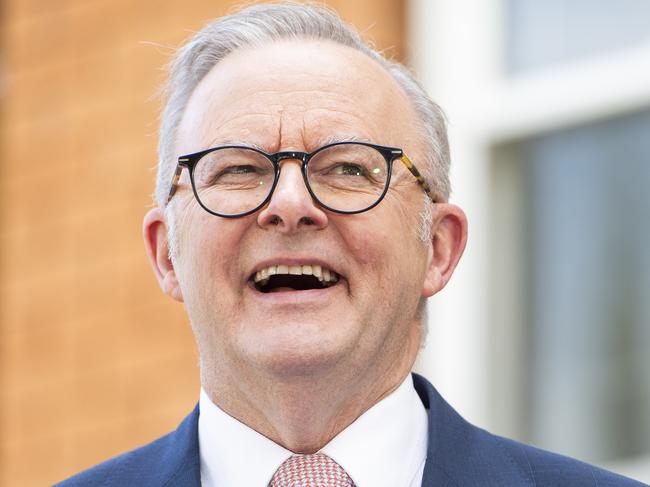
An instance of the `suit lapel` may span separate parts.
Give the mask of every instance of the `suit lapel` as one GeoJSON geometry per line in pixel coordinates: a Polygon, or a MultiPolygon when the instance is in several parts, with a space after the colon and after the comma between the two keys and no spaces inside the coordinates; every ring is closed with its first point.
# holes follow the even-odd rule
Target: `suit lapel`
{"type": "MultiPolygon", "coordinates": [[[[431,384],[423,376],[413,373],[414,386],[427,411],[428,421],[428,436],[427,457],[424,469],[422,487],[434,486],[440,487],[457,485],[445,470],[445,466],[448,462],[449,453],[441,438],[441,432],[449,428],[458,429],[456,418],[450,417],[450,413],[456,413],[442,398],[431,384]]],[[[449,445],[452,449],[454,445],[449,445]]]]}
{"type": "MultiPolygon", "coordinates": [[[[428,437],[427,458],[424,469],[422,487],[457,487],[463,485],[479,485],[486,479],[483,475],[494,474],[495,469],[501,473],[498,477],[512,480],[519,477],[513,474],[513,464],[504,464],[500,455],[490,450],[484,442],[486,433],[468,423],[445,401],[428,381],[418,374],[413,374],[414,386],[427,411],[428,421],[428,437]]],[[[168,441],[159,461],[160,469],[153,480],[154,485],[200,487],[200,460],[198,442],[198,424],[199,410],[198,403],[194,410],[181,424],[176,431],[167,437],[168,441]]]]}
{"type": "Polygon", "coordinates": [[[504,449],[502,440],[467,422],[445,401],[428,381],[417,374],[413,374],[415,388],[428,411],[428,437],[427,458],[424,471],[422,486],[427,487],[478,485],[491,486],[514,485],[530,485],[530,478],[524,475],[522,467],[512,455],[504,449]]]}
{"type": "Polygon", "coordinates": [[[180,485],[190,487],[200,487],[200,462],[198,438],[198,428],[199,408],[198,403],[193,411],[188,415],[175,431],[166,438],[168,440],[160,451],[160,456],[158,460],[159,470],[153,473],[152,485],[171,486],[180,485]]]}

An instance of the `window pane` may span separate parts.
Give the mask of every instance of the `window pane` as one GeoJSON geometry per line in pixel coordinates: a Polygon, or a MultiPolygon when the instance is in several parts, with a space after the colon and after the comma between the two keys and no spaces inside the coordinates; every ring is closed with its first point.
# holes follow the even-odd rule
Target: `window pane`
{"type": "Polygon", "coordinates": [[[529,399],[528,424],[532,425],[530,440],[543,447],[597,462],[650,452],[650,137],[650,113],[646,112],[528,140],[519,146],[526,169],[527,207],[530,246],[529,279],[529,399]]]}
{"type": "Polygon", "coordinates": [[[517,73],[561,63],[593,55],[626,48],[650,39],[650,2],[646,0],[623,0],[594,2],[593,0],[507,0],[506,39],[506,70],[511,73],[517,73]]]}

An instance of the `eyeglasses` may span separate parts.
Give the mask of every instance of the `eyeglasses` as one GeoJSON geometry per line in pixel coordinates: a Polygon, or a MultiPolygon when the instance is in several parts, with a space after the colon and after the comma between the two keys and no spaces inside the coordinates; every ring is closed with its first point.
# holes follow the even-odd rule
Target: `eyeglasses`
{"type": "Polygon", "coordinates": [[[416,179],[428,196],[435,202],[431,189],[415,166],[400,148],[382,146],[364,142],[338,142],[326,145],[310,153],[290,151],[269,154],[255,148],[236,145],[221,146],[179,157],[167,202],[171,200],[176,191],[183,168],[188,168],[194,194],[199,204],[209,213],[226,218],[236,218],[254,213],[268,203],[278,182],[280,174],[280,162],[284,160],[301,160],[301,170],[305,184],[312,198],[322,207],[335,213],[352,214],[364,212],[378,205],[385,195],[390,184],[393,162],[399,159],[416,179]]]}

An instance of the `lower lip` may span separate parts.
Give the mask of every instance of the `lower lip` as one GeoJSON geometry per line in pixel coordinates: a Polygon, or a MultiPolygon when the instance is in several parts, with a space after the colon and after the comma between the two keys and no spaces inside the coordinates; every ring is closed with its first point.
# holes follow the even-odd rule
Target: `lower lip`
{"type": "Polygon", "coordinates": [[[254,299],[257,299],[264,303],[271,305],[292,305],[325,303],[334,297],[336,293],[340,292],[345,287],[341,279],[336,284],[322,289],[294,290],[290,288],[286,288],[280,291],[265,293],[257,290],[252,282],[249,281],[248,290],[254,295],[254,299]]]}

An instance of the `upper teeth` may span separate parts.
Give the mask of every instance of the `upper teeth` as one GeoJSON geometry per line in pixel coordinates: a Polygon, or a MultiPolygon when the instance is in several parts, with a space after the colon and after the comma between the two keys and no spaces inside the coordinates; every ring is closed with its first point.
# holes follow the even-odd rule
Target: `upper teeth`
{"type": "Polygon", "coordinates": [[[335,283],[338,279],[337,274],[329,269],[318,265],[271,265],[255,273],[254,280],[255,283],[266,284],[270,276],[279,274],[300,275],[312,275],[319,279],[322,283],[335,283]]]}

